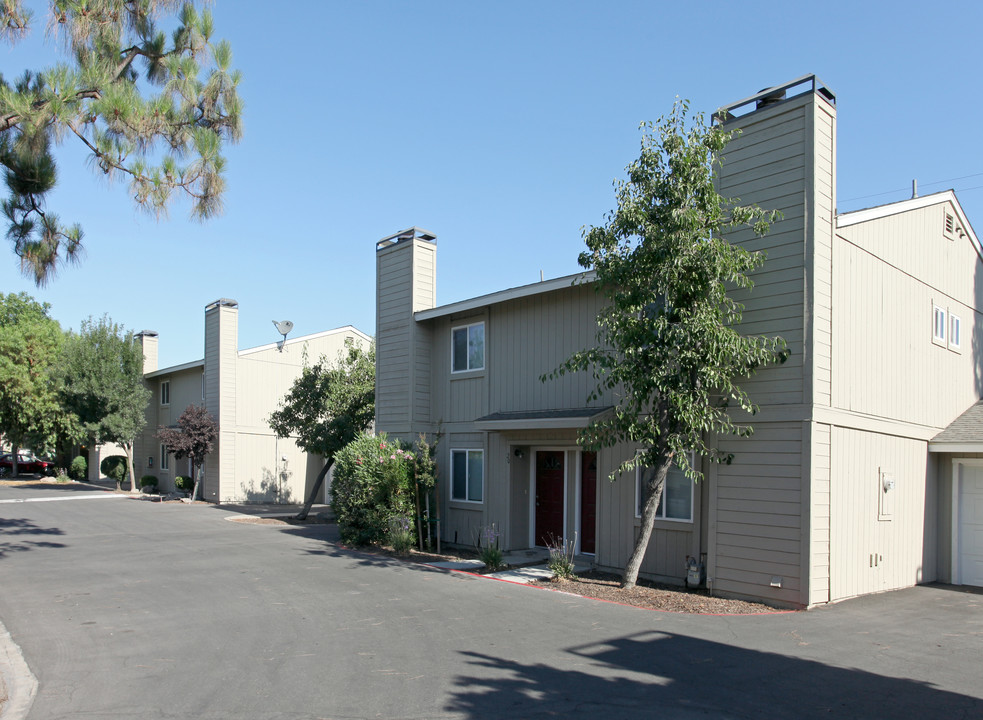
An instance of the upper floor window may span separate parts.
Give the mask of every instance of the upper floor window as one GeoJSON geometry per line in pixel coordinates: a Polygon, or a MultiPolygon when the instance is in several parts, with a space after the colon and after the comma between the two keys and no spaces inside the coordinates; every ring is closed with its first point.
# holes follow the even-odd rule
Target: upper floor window
{"type": "Polygon", "coordinates": [[[458,501],[475,502],[479,503],[483,501],[483,450],[451,450],[451,499],[458,501]]]}
{"type": "Polygon", "coordinates": [[[961,318],[950,312],[949,315],[949,334],[948,341],[950,349],[959,350],[961,346],[961,318]]]}
{"type": "MultiPolygon", "coordinates": [[[[657,519],[684,522],[692,522],[693,518],[694,489],[695,483],[686,477],[683,471],[674,463],[668,471],[663,488],[662,496],[656,514],[657,519]]],[[[635,517],[641,517],[644,502],[646,486],[655,470],[647,467],[637,467],[636,472],[636,496],[635,517]]],[[[693,462],[693,457],[691,453],[689,462],[693,462]]]]}
{"type": "Polygon", "coordinates": [[[480,322],[469,325],[458,327],[452,329],[452,372],[459,372],[479,370],[483,369],[485,365],[484,340],[484,323],[480,322]]]}
{"type": "Polygon", "coordinates": [[[169,397],[169,381],[162,381],[160,384],[160,401],[161,405],[169,405],[170,398],[169,397]]]}
{"type": "Polygon", "coordinates": [[[933,342],[944,345],[946,344],[947,332],[947,314],[945,309],[933,304],[933,342]]]}

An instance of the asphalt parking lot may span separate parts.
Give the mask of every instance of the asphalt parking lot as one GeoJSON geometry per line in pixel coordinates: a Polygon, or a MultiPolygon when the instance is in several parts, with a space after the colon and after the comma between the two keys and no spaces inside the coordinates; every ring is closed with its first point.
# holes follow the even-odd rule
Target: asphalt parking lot
{"type": "MultiPolygon", "coordinates": [[[[27,718],[475,718],[479,717],[842,718],[983,718],[983,594],[924,586],[855,600],[808,612],[721,617],[659,613],[402,563],[341,548],[334,526],[265,526],[228,522],[236,509],[133,500],[84,485],[44,490],[0,487],[0,617],[38,685],[27,718]]],[[[0,655],[8,676],[16,670],[0,655]]]]}

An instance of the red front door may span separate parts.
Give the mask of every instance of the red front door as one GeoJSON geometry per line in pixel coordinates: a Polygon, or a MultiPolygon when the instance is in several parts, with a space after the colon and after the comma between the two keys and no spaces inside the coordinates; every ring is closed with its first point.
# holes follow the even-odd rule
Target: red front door
{"type": "Polygon", "coordinates": [[[563,542],[564,451],[536,451],[535,544],[538,546],[557,545],[563,542]]]}
{"type": "Polygon", "coordinates": [[[581,544],[580,551],[584,553],[595,553],[596,516],[596,452],[583,452],[581,456],[581,544]]]}

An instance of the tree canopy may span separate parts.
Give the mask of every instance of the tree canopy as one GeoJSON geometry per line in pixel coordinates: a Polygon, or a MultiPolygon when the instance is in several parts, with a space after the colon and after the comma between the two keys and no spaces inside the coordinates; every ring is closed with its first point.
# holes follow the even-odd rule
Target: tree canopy
{"type": "Polygon", "coordinates": [[[143,384],[143,354],[141,345],[135,341],[133,334],[105,316],[97,321],[90,319],[83,321],[79,334],[69,333],[65,343],[61,364],[63,382],[61,393],[63,406],[77,417],[85,434],[96,443],[117,443],[126,451],[131,492],[138,490],[133,465],[133,444],[146,426],[146,408],[152,394],[143,384]]]}
{"type": "Polygon", "coordinates": [[[298,516],[301,520],[306,516],[338,452],[369,428],[374,419],[375,405],[375,350],[371,347],[367,350],[349,340],[345,348],[334,362],[323,356],[313,365],[305,364],[300,375],[269,419],[270,426],[279,438],[294,437],[296,444],[306,452],[322,456],[326,461],[310,493],[304,508],[298,516]]]}
{"type": "Polygon", "coordinates": [[[157,437],[177,459],[190,458],[195,469],[195,481],[191,499],[193,501],[197,497],[203,472],[205,458],[211,451],[218,434],[218,424],[204,406],[189,405],[178,419],[176,427],[160,427],[156,433],[157,437]]]}
{"type": "MultiPolygon", "coordinates": [[[[192,201],[191,217],[204,220],[219,212],[224,188],[222,143],[240,139],[242,105],[237,92],[240,74],[232,69],[232,49],[227,41],[213,41],[214,23],[209,10],[198,12],[194,3],[175,0],[50,0],[48,27],[64,40],[69,57],[46,68],[31,69],[14,81],[0,76],[0,159],[8,194],[1,204],[8,226],[7,234],[24,272],[40,286],[47,282],[61,262],[78,260],[84,236],[79,224],[66,224],[46,206],[46,198],[57,183],[57,167],[52,150],[67,137],[83,144],[97,170],[111,178],[126,178],[136,204],[159,216],[164,213],[175,189],[192,201]],[[168,39],[159,22],[176,26],[168,39]]],[[[21,0],[0,2],[0,36],[12,44],[28,32],[36,20],[21,0]]]]}
{"type": "Polygon", "coordinates": [[[46,303],[39,303],[25,293],[4,295],[0,292],[0,432],[15,450],[28,446],[39,452],[53,445],[58,434],[73,429],[72,418],[65,413],[60,404],[52,369],[57,360],[63,340],[63,334],[58,322],[49,316],[50,306],[46,303]]]}
{"type": "Polygon", "coordinates": [[[739,331],[743,307],[729,296],[728,288],[751,288],[750,272],[764,262],[764,256],[728,242],[725,234],[740,227],[751,227],[757,236],[765,233],[778,214],[720,196],[714,182],[714,170],[731,135],[720,126],[707,126],[701,114],[687,124],[688,103],[677,101],[671,114],[655,124],[644,123],[640,157],[627,167],[627,180],[616,183],[617,209],[608,215],[605,225],[584,230],[587,249],[579,255],[579,264],[596,272],[595,288],[608,300],[598,315],[597,346],[577,352],[548,377],[588,370],[596,382],[590,401],[614,395],[618,403],[613,412],[591,423],[580,435],[582,445],[595,449],[623,443],[640,446],[641,452],[626,459],[612,475],[646,467],[641,529],[625,571],[622,586],[633,587],[650,538],[668,470],[675,461],[694,482],[702,476],[689,460],[689,451],[718,462],[729,459],[716,448],[719,435],[750,435],[752,427],[733,422],[727,408],[736,406],[752,412],[757,408],[737,382],[765,364],[785,361],[787,353],[783,339],[742,336],[739,331]]]}

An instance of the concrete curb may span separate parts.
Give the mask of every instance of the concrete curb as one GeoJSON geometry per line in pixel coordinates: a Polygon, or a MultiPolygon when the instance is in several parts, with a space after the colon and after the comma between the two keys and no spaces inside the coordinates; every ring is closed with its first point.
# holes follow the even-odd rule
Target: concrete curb
{"type": "Polygon", "coordinates": [[[31,708],[38,689],[38,682],[26,662],[19,647],[0,621],[0,720],[20,720],[26,717],[31,708]],[[6,691],[6,698],[4,701],[4,687],[6,691]]]}

